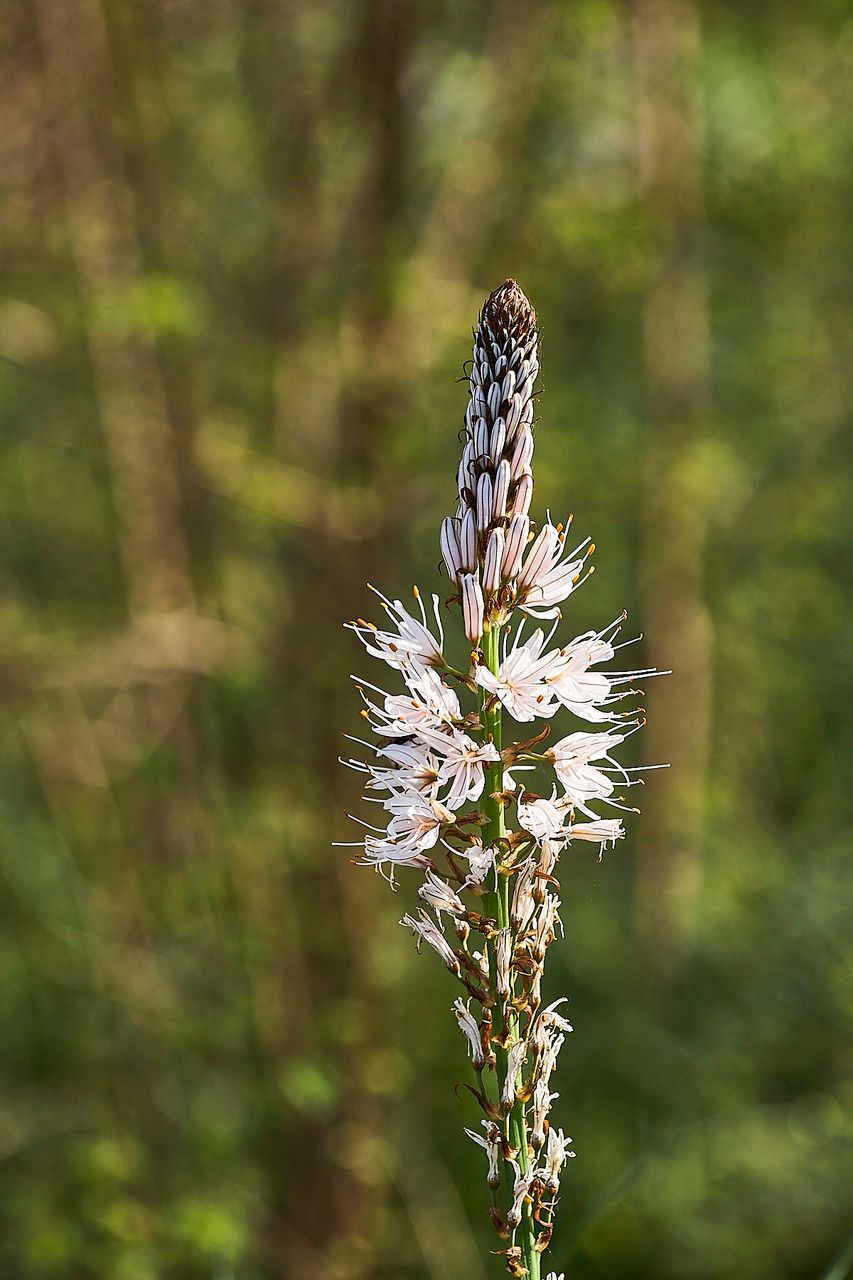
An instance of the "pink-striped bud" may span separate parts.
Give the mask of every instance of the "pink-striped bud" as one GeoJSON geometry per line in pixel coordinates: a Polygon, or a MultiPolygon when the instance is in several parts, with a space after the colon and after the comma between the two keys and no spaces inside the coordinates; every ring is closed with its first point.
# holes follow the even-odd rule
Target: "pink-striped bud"
{"type": "Polygon", "coordinates": [[[498,467],[496,472],[493,486],[492,507],[492,519],[502,519],[506,513],[506,509],[511,480],[509,463],[504,459],[498,467]]]}
{"type": "Polygon", "coordinates": [[[475,516],[473,510],[468,507],[461,521],[459,538],[460,546],[460,564],[465,571],[470,572],[475,568],[477,556],[477,532],[475,516]]]}
{"type": "Polygon", "coordinates": [[[516,514],[511,518],[506,534],[504,552],[501,569],[501,575],[504,581],[509,581],[517,575],[528,539],[530,521],[527,515],[516,514]]]}
{"type": "Polygon", "coordinates": [[[461,580],[461,585],[463,620],[466,637],[472,646],[478,646],[482,637],[484,620],[484,599],[480,584],[476,576],[467,573],[461,580]]]}
{"type": "Polygon", "coordinates": [[[456,581],[464,567],[459,534],[460,520],[448,517],[442,523],[440,534],[440,545],[441,553],[451,579],[456,581]]]}
{"type": "Polygon", "coordinates": [[[533,492],[533,478],[531,473],[527,472],[521,476],[517,487],[513,504],[513,511],[522,515],[527,515],[532,500],[533,492]]]}
{"type": "Polygon", "coordinates": [[[498,590],[501,580],[501,568],[504,552],[505,536],[502,529],[494,529],[490,533],[486,549],[483,574],[483,587],[485,592],[494,593],[498,590]]]}

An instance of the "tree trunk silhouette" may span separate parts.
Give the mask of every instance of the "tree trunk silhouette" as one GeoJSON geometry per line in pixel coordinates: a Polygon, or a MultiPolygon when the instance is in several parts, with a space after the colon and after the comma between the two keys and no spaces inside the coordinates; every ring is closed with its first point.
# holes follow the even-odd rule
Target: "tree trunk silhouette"
{"type": "Polygon", "coordinates": [[[651,682],[647,690],[648,730],[645,745],[649,762],[671,761],[672,769],[658,774],[644,796],[636,892],[636,928],[657,970],[668,970],[688,939],[698,891],[705,796],[711,690],[711,630],[702,596],[708,508],[696,484],[708,407],[709,326],[707,284],[702,256],[703,211],[703,126],[699,97],[701,42],[698,7],[690,0],[636,0],[635,35],[640,183],[657,248],[643,316],[643,343],[648,412],[642,530],[641,613],[648,651],[657,667],[673,669],[672,677],[651,682]]]}

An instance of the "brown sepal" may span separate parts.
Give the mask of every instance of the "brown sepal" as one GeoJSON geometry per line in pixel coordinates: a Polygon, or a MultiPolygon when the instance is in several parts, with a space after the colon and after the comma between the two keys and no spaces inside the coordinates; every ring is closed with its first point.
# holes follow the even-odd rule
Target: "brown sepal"
{"type": "Polygon", "coordinates": [[[455,1087],[454,1091],[458,1094],[458,1089],[463,1088],[470,1092],[476,1099],[487,1118],[498,1123],[504,1119],[504,1112],[494,1104],[474,1087],[464,1082],[460,1082],[455,1087]]]}
{"type": "Polygon", "coordinates": [[[543,1252],[550,1244],[553,1233],[553,1224],[546,1224],[537,1236],[534,1247],[537,1252],[543,1252]]]}
{"type": "Polygon", "coordinates": [[[497,1207],[492,1207],[489,1211],[489,1216],[492,1224],[498,1236],[502,1239],[509,1239],[509,1229],[500,1211],[497,1207]]]}
{"type": "Polygon", "coordinates": [[[522,1279],[530,1274],[527,1269],[523,1264],[521,1250],[519,1246],[512,1246],[511,1248],[501,1252],[501,1255],[506,1257],[507,1272],[518,1280],[524,1280],[522,1279]]]}
{"type": "Polygon", "coordinates": [[[551,730],[550,725],[545,725],[540,733],[522,742],[512,744],[503,750],[502,757],[505,765],[509,766],[514,764],[520,754],[531,750],[549,737],[551,730]]]}

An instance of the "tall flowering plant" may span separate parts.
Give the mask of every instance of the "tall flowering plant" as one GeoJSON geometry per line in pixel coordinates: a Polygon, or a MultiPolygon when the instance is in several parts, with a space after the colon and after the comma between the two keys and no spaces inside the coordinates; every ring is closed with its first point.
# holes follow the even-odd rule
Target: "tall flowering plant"
{"type": "Polygon", "coordinates": [[[382,825],[368,824],[355,862],[381,870],[393,887],[401,867],[420,873],[419,908],[400,922],[439,956],[462,989],[451,1007],[467,1046],[476,1083],[468,1086],[483,1114],[478,1126],[464,1131],[485,1153],[491,1217],[510,1276],[540,1278],[540,1257],[550,1242],[561,1177],[572,1140],[549,1123],[554,1065],[571,1027],[564,1013],[565,996],[544,1005],[541,992],[546,952],[560,929],[558,858],[575,841],[611,847],[623,834],[624,789],[639,781],[613,754],[643,722],[638,711],[625,708],[636,678],[657,672],[599,670],[615,657],[623,615],[600,631],[584,633],[561,645],[554,639],[564,602],[591,574],[589,538],[570,548],[565,525],[533,522],[534,385],[539,372],[537,319],[519,285],[509,279],[487,298],[476,328],[462,456],[457,473],[458,506],[440,529],[441,552],[452,587],[446,606],[459,606],[469,658],[455,667],[447,655],[438,594],[431,597],[434,625],[416,587],[416,613],[377,593],[388,619],[381,627],[360,619],[349,624],[370,655],[386,663],[406,687],[390,692],[355,677],[373,739],[359,742],[372,757],[345,761],[364,775],[366,796],[382,810],[382,825]],[[545,747],[550,727],[530,728],[535,721],[549,721],[562,706],[586,726],[545,747]]]}

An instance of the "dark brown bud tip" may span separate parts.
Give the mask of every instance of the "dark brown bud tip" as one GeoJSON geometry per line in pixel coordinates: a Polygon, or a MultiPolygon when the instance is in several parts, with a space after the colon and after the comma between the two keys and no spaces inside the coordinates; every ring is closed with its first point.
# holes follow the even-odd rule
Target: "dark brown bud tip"
{"type": "Polygon", "coordinates": [[[513,332],[518,339],[523,340],[537,328],[536,313],[528,299],[514,279],[508,279],[493,292],[483,306],[482,319],[487,322],[495,335],[501,328],[513,332]]]}

